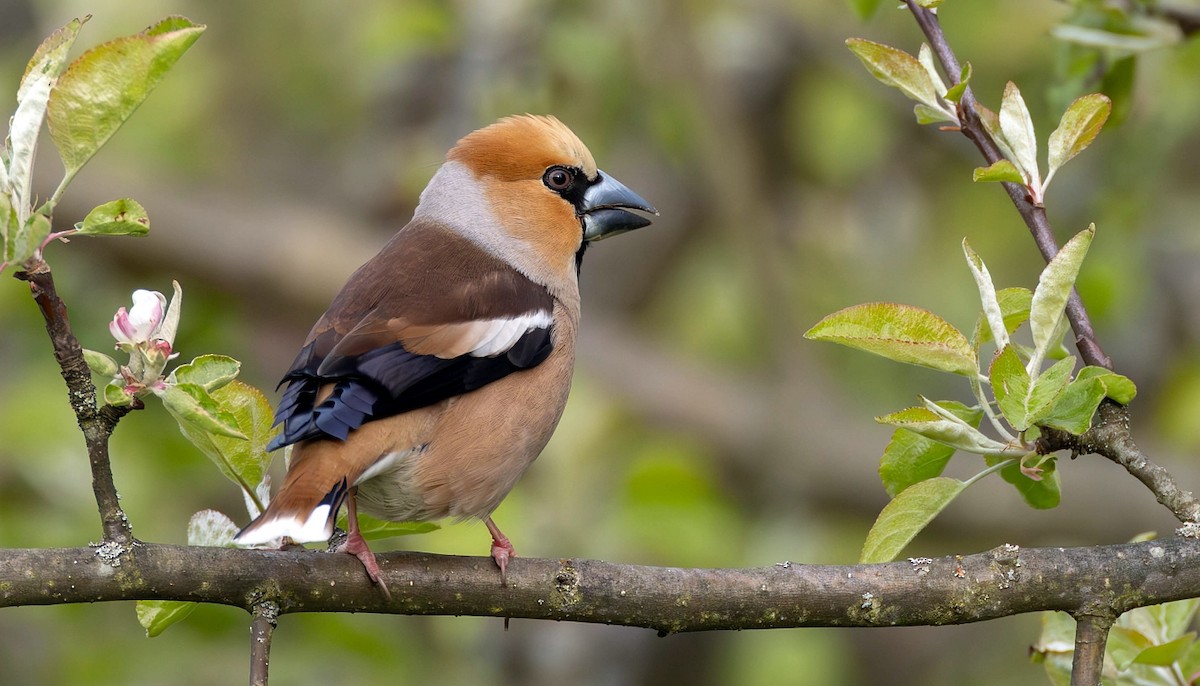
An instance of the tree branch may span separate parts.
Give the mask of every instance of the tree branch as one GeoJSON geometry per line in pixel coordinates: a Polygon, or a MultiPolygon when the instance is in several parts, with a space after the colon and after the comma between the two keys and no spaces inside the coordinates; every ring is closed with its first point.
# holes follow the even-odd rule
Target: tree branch
{"type": "Polygon", "coordinates": [[[1099,686],[1101,682],[1107,637],[1114,620],[1113,616],[1082,613],[1076,616],[1076,633],[1075,646],[1072,663],[1071,682],[1072,686],[1099,686]]]}
{"type": "Polygon", "coordinates": [[[1158,502],[1165,506],[1183,523],[1200,523],[1200,501],[1190,492],[1182,489],[1167,470],[1147,458],[1134,442],[1130,434],[1128,408],[1106,399],[1098,409],[1095,423],[1087,432],[1077,436],[1051,427],[1040,427],[1041,433],[1036,445],[1039,453],[1046,454],[1060,450],[1071,450],[1073,454],[1098,454],[1122,466],[1154,493],[1158,502]]]}
{"type": "Polygon", "coordinates": [[[590,560],[516,558],[508,568],[509,587],[502,587],[491,559],[397,552],[377,556],[393,598],[387,601],[364,575],[353,556],[305,551],[259,551],[137,543],[111,560],[93,548],[0,550],[0,607],[144,599],[191,601],[231,605],[253,611],[275,602],[279,614],[332,611],[432,615],[467,615],[559,620],[647,627],[665,634],[691,631],[820,626],[865,627],[963,624],[1041,610],[1117,615],[1132,608],[1200,595],[1200,540],[1172,539],[1101,547],[1024,549],[1007,545],[985,553],[873,565],[805,565],[787,562],[749,569],[688,569],[626,565],[590,560]]]}
{"type": "Polygon", "coordinates": [[[250,655],[250,686],[268,686],[270,646],[274,628],[276,627],[279,613],[278,605],[272,601],[264,601],[254,604],[252,610],[253,618],[250,627],[251,640],[250,655]]]}
{"type": "MultiPolygon", "coordinates": [[[[1007,182],[1002,184],[1017,210],[1029,229],[1044,259],[1048,262],[1057,254],[1059,247],[1043,207],[1032,202],[1025,188],[1019,184],[1007,182]]],[[[1112,369],[1112,361],[1101,348],[1087,312],[1077,291],[1072,290],[1066,308],[1066,314],[1074,332],[1076,345],[1086,364],[1112,369]]],[[[936,14],[917,5],[914,0],[904,0],[931,45],[951,83],[957,83],[961,72],[960,64],[949,45],[942,30],[936,14]]],[[[960,99],[958,111],[962,133],[975,144],[989,165],[1004,157],[983,125],[972,90],[968,85],[960,99]]]]}
{"type": "Polygon", "coordinates": [[[39,261],[29,269],[15,273],[15,277],[28,283],[33,297],[45,321],[46,329],[68,390],[68,398],[84,436],[92,474],[92,484],[101,520],[104,539],[120,546],[128,546],[133,540],[131,527],[120,505],[111,470],[108,441],[119,420],[133,408],[106,406],[97,410],[96,391],[80,345],[71,328],[65,304],[58,295],[50,268],[44,261],[39,261]]]}

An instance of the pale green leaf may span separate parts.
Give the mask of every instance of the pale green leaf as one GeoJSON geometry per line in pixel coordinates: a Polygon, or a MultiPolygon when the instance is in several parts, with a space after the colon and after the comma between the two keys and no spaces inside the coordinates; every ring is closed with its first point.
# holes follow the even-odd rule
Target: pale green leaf
{"type": "Polygon", "coordinates": [[[930,46],[926,43],[922,43],[918,53],[918,61],[926,71],[937,95],[940,97],[946,94],[947,89],[936,67],[930,46]]]}
{"type": "Polygon", "coordinates": [[[1134,663],[1158,666],[1169,666],[1182,658],[1191,647],[1195,640],[1196,632],[1189,632],[1173,640],[1145,648],[1132,659],[1134,663]]]}
{"type": "Polygon", "coordinates": [[[107,405],[118,406],[125,406],[131,404],[132,399],[124,390],[124,385],[119,381],[110,381],[105,387],[103,391],[104,400],[107,405]]]}
{"type": "MultiPolygon", "coordinates": [[[[359,512],[358,516],[360,532],[366,540],[379,540],[394,537],[422,534],[437,530],[441,527],[433,522],[394,522],[377,519],[359,512]]],[[[344,510],[339,514],[338,526],[346,530],[347,516],[344,510]]]]}
{"type": "Polygon", "coordinates": [[[190,602],[155,600],[139,600],[136,604],[136,612],[139,623],[145,628],[148,637],[152,638],[158,636],[170,626],[186,618],[200,605],[195,602],[190,602]]]}
{"type": "Polygon", "coordinates": [[[916,0],[916,4],[924,8],[928,9],[932,9],[936,8],[941,5],[944,0],[916,0]]]}
{"type": "Polygon", "coordinates": [[[1070,682],[1074,648],[1074,639],[1076,624],[1073,618],[1064,612],[1042,612],[1042,630],[1038,640],[1031,648],[1034,661],[1041,661],[1053,686],[1069,686],[1070,682]]]}
{"type": "Polygon", "coordinates": [[[1006,85],[999,115],[999,125],[1003,135],[1014,155],[1011,161],[1021,170],[1031,189],[1040,188],[1040,175],[1037,164],[1037,144],[1032,119],[1019,90],[1013,82],[1009,81],[1006,85]]]}
{"type": "Polygon", "coordinates": [[[975,375],[978,368],[974,349],[962,333],[937,315],[921,308],[891,303],[868,303],[847,308],[827,316],[804,334],[806,338],[833,342],[869,352],[897,361],[964,375],[975,375]]]}
{"type": "Polygon", "coordinates": [[[249,494],[261,483],[271,459],[266,447],[274,433],[272,426],[273,413],[270,404],[262,393],[257,389],[236,380],[212,392],[211,396],[223,412],[231,417],[237,429],[246,436],[246,440],[211,433],[184,421],[178,422],[182,432],[191,442],[216,464],[223,474],[249,494]]]}
{"type": "Polygon", "coordinates": [[[1137,391],[1136,386],[1129,378],[1100,367],[1086,366],[1077,374],[1077,379],[1095,379],[1104,385],[1104,395],[1121,404],[1128,404],[1135,398],[1137,391]]]}
{"type": "Polygon", "coordinates": [[[866,538],[860,557],[861,563],[878,563],[891,561],[897,557],[918,533],[939,513],[949,505],[966,486],[965,482],[945,477],[938,477],[916,483],[898,494],[880,513],[866,538]]]}
{"type": "MultiPolygon", "coordinates": [[[[1025,288],[1013,287],[998,290],[996,294],[1006,332],[1010,335],[1028,320],[1032,292],[1025,288]]],[[[973,338],[977,349],[984,344],[992,340],[991,331],[982,312],[973,332],[973,338]]]]}
{"type": "Polygon", "coordinates": [[[33,213],[27,221],[11,234],[5,246],[6,250],[3,261],[13,264],[20,264],[31,258],[51,232],[51,221],[45,216],[39,213],[33,213]]]}
{"type": "Polygon", "coordinates": [[[206,509],[195,513],[190,519],[187,530],[187,544],[195,546],[222,547],[237,547],[232,540],[240,529],[229,517],[222,513],[211,509],[206,509]]]}
{"type": "Polygon", "coordinates": [[[940,108],[931,107],[922,103],[918,103],[914,105],[914,115],[918,124],[923,125],[933,124],[943,122],[947,122],[958,124],[958,120],[944,109],[940,108]]]}
{"type": "Polygon", "coordinates": [[[206,28],[179,17],[170,17],[140,33],[111,41],[89,50],[69,65],[53,89],[48,104],[48,119],[52,138],[60,153],[69,178],[74,175],[115,132],[146,98],[165,74],[206,28]]]}
{"type": "Polygon", "coordinates": [[[873,16],[879,7],[883,4],[884,0],[847,0],[852,8],[860,19],[865,20],[873,16]]]}
{"type": "Polygon", "coordinates": [[[972,178],[974,182],[1010,182],[1024,185],[1028,182],[1019,169],[1009,159],[1001,159],[987,167],[978,167],[974,169],[972,178]]]}
{"type": "Polygon", "coordinates": [[[1025,401],[1029,394],[1032,382],[1024,365],[1017,354],[1015,348],[1010,344],[1001,349],[994,358],[989,370],[989,377],[997,404],[1006,420],[1018,431],[1023,431],[1030,426],[1027,416],[1025,401]]]}
{"type": "Polygon", "coordinates": [[[1109,638],[1106,648],[1107,657],[1115,664],[1117,670],[1125,671],[1133,664],[1136,657],[1144,650],[1154,645],[1150,638],[1140,631],[1127,625],[1118,624],[1110,629],[1109,638]]]}
{"type": "Polygon", "coordinates": [[[1093,415],[1105,395],[1104,385],[1097,378],[1082,378],[1082,371],[1056,401],[1051,411],[1039,420],[1038,424],[1057,428],[1079,436],[1090,428],[1093,415]]]}
{"type": "Polygon", "coordinates": [[[1056,170],[1091,144],[1102,128],[1112,109],[1112,104],[1108,97],[1102,94],[1097,93],[1080,97],[1073,102],[1064,113],[1056,130],[1050,135],[1048,143],[1048,177],[1054,174],[1056,170]]]}
{"type": "Polygon", "coordinates": [[[1012,345],[1007,345],[995,356],[989,372],[989,376],[998,406],[1006,419],[1017,431],[1024,431],[1047,415],[1067,386],[1075,361],[1072,356],[1056,363],[1050,368],[1032,380],[1012,345]]]}
{"type": "MultiPolygon", "coordinates": [[[[897,429],[882,456],[879,468],[880,478],[889,496],[894,497],[912,484],[941,475],[946,464],[955,452],[954,448],[905,429],[897,429]]],[[[953,413],[973,427],[977,427],[983,415],[982,411],[953,401],[940,401],[938,405],[953,413]]]]}
{"type": "Polygon", "coordinates": [[[907,430],[956,449],[977,454],[1003,453],[1008,446],[989,438],[968,423],[948,412],[941,414],[927,406],[910,408],[876,418],[877,422],[907,430]]]}
{"type": "Polygon", "coordinates": [[[1035,357],[1041,359],[1050,348],[1058,342],[1054,337],[1081,266],[1095,233],[1095,225],[1093,224],[1067,242],[1042,272],[1030,305],[1030,326],[1035,349],[1035,357]]]}
{"type": "Polygon", "coordinates": [[[125,198],[106,203],[93,209],[77,227],[76,235],[102,235],[113,236],[122,235],[145,236],[149,231],[149,219],[144,207],[134,200],[125,198]]]}
{"type": "Polygon", "coordinates": [[[963,65],[958,82],[950,87],[944,95],[944,99],[950,102],[958,103],[966,89],[969,85],[972,74],[971,64],[968,62],[963,65]]]}
{"type": "Polygon", "coordinates": [[[980,297],[982,311],[996,345],[1002,348],[1008,344],[1008,332],[993,281],[985,264],[978,254],[970,247],[968,241],[964,238],[962,242],[962,247],[973,276],[975,280],[980,297]]]}
{"type": "Polygon", "coordinates": [[[188,383],[180,383],[167,386],[160,396],[166,409],[182,426],[186,424],[206,433],[226,437],[247,440],[247,436],[239,428],[235,417],[218,402],[200,385],[188,383]]]}
{"type": "Polygon", "coordinates": [[[173,345],[175,340],[181,315],[182,299],[182,290],[181,286],[177,280],[172,280],[173,292],[173,296],[168,305],[162,322],[158,331],[158,337],[173,345]]]}
{"type": "Polygon", "coordinates": [[[936,109],[940,108],[937,89],[930,75],[917,59],[903,51],[889,46],[858,38],[851,38],[846,41],[847,46],[856,55],[875,78],[886,85],[896,88],[911,99],[936,109]]]}
{"type": "Polygon", "coordinates": [[[177,367],[171,375],[176,383],[189,383],[198,385],[210,393],[224,386],[235,379],[239,373],[241,364],[238,360],[224,355],[208,354],[196,357],[189,363],[177,367]]]}
{"type": "MultiPolygon", "coordinates": [[[[1002,479],[1013,486],[1029,506],[1038,509],[1053,509],[1061,503],[1061,485],[1056,467],[1058,462],[1053,458],[1043,459],[1041,465],[1040,480],[1036,480],[1023,473],[1019,463],[1014,463],[1000,469],[1002,479]]],[[[1002,456],[986,456],[986,464],[993,465],[1008,459],[1002,456]]]]}
{"type": "Polygon", "coordinates": [[[1073,24],[1061,24],[1051,28],[1051,35],[1060,40],[1090,47],[1129,53],[1137,53],[1160,49],[1177,43],[1181,39],[1178,30],[1144,34],[1119,33],[1073,24]]]}
{"type": "Polygon", "coordinates": [[[87,17],[73,20],[47,37],[38,47],[28,65],[19,85],[17,97],[18,107],[10,121],[9,134],[10,156],[8,166],[8,183],[11,187],[14,206],[20,225],[29,220],[33,199],[32,192],[33,168],[38,140],[54,85],[65,67],[68,54],[83,23],[87,21],[87,17]]]}
{"type": "Polygon", "coordinates": [[[113,358],[106,354],[87,349],[82,350],[85,361],[92,373],[100,377],[111,378],[115,376],[119,373],[119,365],[113,358]]]}

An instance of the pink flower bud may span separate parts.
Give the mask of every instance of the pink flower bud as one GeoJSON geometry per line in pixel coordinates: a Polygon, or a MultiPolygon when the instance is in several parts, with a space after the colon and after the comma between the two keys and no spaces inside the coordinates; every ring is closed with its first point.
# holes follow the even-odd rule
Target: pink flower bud
{"type": "Polygon", "coordinates": [[[133,292],[133,307],[128,311],[123,306],[118,310],[109,326],[110,332],[118,343],[134,345],[150,341],[153,335],[162,324],[166,306],[166,298],[159,292],[139,289],[133,292]]]}

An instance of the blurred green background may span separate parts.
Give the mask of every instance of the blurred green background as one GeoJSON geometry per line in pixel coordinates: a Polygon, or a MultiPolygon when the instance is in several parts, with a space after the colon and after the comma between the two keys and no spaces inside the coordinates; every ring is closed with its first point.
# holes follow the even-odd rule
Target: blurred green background
{"type": "MultiPolygon", "coordinates": [[[[887,500],[875,471],[890,432],[870,418],[913,404],[916,394],[968,400],[967,389],[940,375],[802,339],[803,331],[832,310],[873,299],[905,302],[934,310],[967,332],[974,325],[976,292],[958,245],[966,235],[1001,286],[1033,286],[1042,260],[1000,188],[969,181],[979,156],[963,137],[914,124],[909,101],[870,78],[842,42],[854,35],[916,51],[922,39],[908,14],[886,7],[863,23],[844,0],[547,1],[258,2],[5,0],[0,3],[0,93],[11,94],[39,39],[75,16],[91,13],[80,47],[137,31],[166,14],[183,14],[209,29],[129,123],[78,177],[55,215],[65,228],[101,202],[131,195],[147,207],[154,227],[148,239],[80,239],[47,251],[84,347],[111,346],[105,324],[134,288],[186,291],[177,349],[185,356],[221,352],[243,360],[243,380],[270,390],[342,281],[410,217],[417,195],[456,138],[505,114],[552,112],[578,132],[603,167],[656,204],[662,215],[652,227],[591,249],[583,269],[585,321],[573,396],[555,439],[495,515],[522,555],[679,566],[759,566],[777,562],[852,563],[873,517],[887,500]]],[[[507,632],[499,619],[349,615],[290,615],[280,620],[270,665],[277,683],[704,684],[1029,684],[1044,679],[1026,655],[1038,632],[1036,615],[950,628],[764,631],[659,637],[647,630],[515,620],[507,632]]],[[[1107,351],[1141,389],[1134,411],[1141,446],[1188,484],[1200,484],[1200,363],[1200,46],[1193,42],[1141,57],[1128,117],[1060,173],[1046,200],[1061,241],[1095,220],[1099,231],[1079,284],[1107,351]]],[[[100,537],[86,460],[39,318],[22,283],[0,280],[0,547],[77,546],[100,537]]],[[[213,684],[246,680],[248,616],[238,610],[210,606],[150,641],[125,603],[0,611],[0,681],[13,684],[213,684]]],[[[1063,546],[1121,542],[1147,529],[1169,534],[1174,522],[1143,488],[1110,463],[1089,457],[1060,464],[1065,504],[1048,513],[1031,511],[996,477],[973,487],[908,549],[913,556],[979,552],[1004,543],[1063,546]]],[[[160,407],[124,419],[113,440],[115,477],[137,537],[182,543],[190,514],[211,507],[246,521],[240,495],[180,434],[160,407]]],[[[946,2],[942,21],[961,58],[974,64],[976,94],[995,109],[1006,79],[1020,84],[1044,141],[1063,107],[1056,70],[1065,53],[1047,33],[1070,9],[1050,0],[946,2]]],[[[422,550],[484,556],[487,530],[472,522],[391,543],[422,550]]],[[[48,139],[41,149],[40,193],[49,195],[61,170],[48,139]]],[[[969,475],[979,466],[960,456],[951,473],[969,475]]]]}

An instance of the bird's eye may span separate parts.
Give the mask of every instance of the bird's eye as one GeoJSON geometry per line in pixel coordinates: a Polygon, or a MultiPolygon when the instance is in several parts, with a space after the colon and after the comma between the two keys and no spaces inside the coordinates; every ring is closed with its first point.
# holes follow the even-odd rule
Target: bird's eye
{"type": "Polygon", "coordinates": [[[563,167],[556,166],[548,168],[543,176],[543,183],[549,188],[557,192],[568,190],[574,182],[574,177],[570,171],[563,167]]]}

